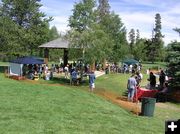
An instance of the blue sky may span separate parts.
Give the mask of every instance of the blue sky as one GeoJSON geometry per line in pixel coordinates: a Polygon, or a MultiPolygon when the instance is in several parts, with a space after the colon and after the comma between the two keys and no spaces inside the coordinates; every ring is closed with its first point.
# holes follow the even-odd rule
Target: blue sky
{"type": "MultiPolygon", "coordinates": [[[[120,17],[126,28],[128,33],[131,28],[132,28],[141,30],[140,31],[140,36],[143,37],[150,38],[152,33],[152,29],[154,25],[155,19],[154,19],[156,13],[160,13],[161,17],[162,25],[162,34],[165,35],[164,42],[165,40],[165,44],[167,44],[172,41],[176,40],[180,41],[180,38],[177,33],[172,30],[172,29],[176,27],[180,28],[180,0],[109,0],[109,3],[111,7],[111,11],[113,11],[120,16],[120,17]]],[[[51,16],[55,19],[50,23],[52,27],[54,25],[57,27],[58,31],[63,33],[70,28],[67,27],[68,23],[68,19],[71,14],[72,16],[72,12],[73,6],[75,2],[79,2],[79,0],[41,0],[42,5],[41,9],[47,16],[51,16]]]]}

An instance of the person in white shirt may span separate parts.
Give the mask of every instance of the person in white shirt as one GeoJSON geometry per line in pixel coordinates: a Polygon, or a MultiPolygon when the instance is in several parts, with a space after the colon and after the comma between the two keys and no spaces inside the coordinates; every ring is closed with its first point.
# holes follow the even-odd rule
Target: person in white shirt
{"type": "Polygon", "coordinates": [[[69,65],[65,66],[64,70],[65,76],[65,78],[68,78],[68,74],[69,70],[68,66],[69,65]]]}
{"type": "Polygon", "coordinates": [[[48,74],[48,65],[45,65],[44,70],[45,75],[47,72],[48,74]]]}
{"type": "Polygon", "coordinates": [[[141,81],[143,77],[142,73],[138,72],[136,73],[137,77],[136,82],[137,80],[137,86],[140,86],[141,81]]]}
{"type": "Polygon", "coordinates": [[[132,73],[132,69],[133,67],[131,64],[129,67],[129,73],[132,73]]]}

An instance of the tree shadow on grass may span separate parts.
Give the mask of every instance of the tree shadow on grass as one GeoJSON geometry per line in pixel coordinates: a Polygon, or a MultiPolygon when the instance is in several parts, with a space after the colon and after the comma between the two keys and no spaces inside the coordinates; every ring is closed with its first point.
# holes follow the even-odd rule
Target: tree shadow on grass
{"type": "Polygon", "coordinates": [[[128,91],[127,90],[123,92],[122,96],[127,97],[128,95],[128,91]]]}
{"type": "MultiPolygon", "coordinates": [[[[52,79],[47,82],[50,84],[57,84],[68,85],[72,85],[70,83],[70,79],[65,78],[61,77],[60,78],[56,77],[53,77],[52,79]]],[[[88,86],[88,80],[83,80],[79,83],[80,84],[76,86],[88,86]]]]}
{"type": "Polygon", "coordinates": [[[123,101],[127,101],[128,91],[124,91],[122,94],[122,96],[117,96],[119,97],[115,98],[123,101]]]}
{"type": "Polygon", "coordinates": [[[53,77],[55,78],[53,78],[48,82],[51,84],[58,84],[69,85],[70,84],[69,79],[61,78],[53,77]]]}
{"type": "Polygon", "coordinates": [[[7,71],[8,67],[8,66],[0,66],[0,73],[4,73],[6,69],[7,71]]]}

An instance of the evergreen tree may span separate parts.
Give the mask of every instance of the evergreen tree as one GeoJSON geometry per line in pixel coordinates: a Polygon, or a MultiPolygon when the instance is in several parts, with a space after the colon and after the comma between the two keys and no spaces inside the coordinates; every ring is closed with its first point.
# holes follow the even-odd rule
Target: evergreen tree
{"type": "Polygon", "coordinates": [[[129,33],[129,38],[130,44],[129,42],[131,54],[133,53],[133,49],[135,42],[135,30],[133,29],[131,29],[129,33]]]}
{"type": "Polygon", "coordinates": [[[133,55],[135,59],[140,60],[144,59],[143,57],[144,55],[143,56],[144,52],[141,50],[144,50],[144,41],[145,43],[144,39],[140,39],[140,33],[138,28],[136,31],[135,44],[133,50],[133,55]]]}
{"type": "Polygon", "coordinates": [[[56,26],[54,26],[50,29],[49,33],[49,37],[51,41],[52,40],[56,39],[60,37],[60,34],[59,34],[57,29],[56,26]]]}
{"type": "Polygon", "coordinates": [[[173,30],[177,32],[178,32],[178,33],[180,37],[180,28],[174,28],[173,30]]]}
{"type": "Polygon", "coordinates": [[[138,28],[136,31],[136,44],[140,39],[140,33],[138,28]]]}
{"type": "Polygon", "coordinates": [[[155,16],[155,26],[154,30],[155,36],[154,38],[158,40],[161,40],[163,36],[162,37],[161,28],[162,30],[161,21],[161,17],[159,13],[158,12],[155,16]]]}
{"type": "MultiPolygon", "coordinates": [[[[168,68],[169,76],[172,78],[169,80],[170,86],[171,88],[177,90],[179,90],[180,88],[180,42],[175,41],[171,43],[168,46],[168,57],[169,63],[168,68]]],[[[174,30],[177,31],[180,35],[180,31],[174,30]]]]}
{"type": "Polygon", "coordinates": [[[154,39],[148,39],[147,41],[146,39],[145,46],[145,51],[147,59],[147,60],[152,62],[152,64],[155,60],[155,49],[156,49],[154,45],[152,40],[154,39]]]}
{"type": "Polygon", "coordinates": [[[102,19],[102,17],[107,15],[110,14],[110,6],[108,2],[108,0],[99,0],[99,4],[98,9],[100,18],[102,19]]]}
{"type": "Polygon", "coordinates": [[[113,13],[111,13],[111,21],[108,25],[112,27],[109,27],[109,33],[112,40],[111,44],[113,48],[112,51],[111,58],[110,56],[111,60],[110,58],[111,61],[116,63],[125,58],[126,56],[129,52],[129,48],[126,38],[126,30],[124,25],[121,20],[119,16],[113,13]]]}
{"type": "Polygon", "coordinates": [[[4,53],[4,54],[6,53],[10,55],[12,54],[14,55],[18,55],[16,56],[23,54],[24,54],[22,50],[23,50],[20,44],[23,42],[20,39],[22,36],[24,32],[23,32],[22,28],[9,19],[10,18],[4,17],[0,17],[0,32],[1,30],[0,35],[0,52],[4,53]]]}
{"type": "Polygon", "coordinates": [[[52,18],[46,18],[44,13],[40,12],[39,8],[41,7],[40,0],[2,0],[2,7],[0,12],[1,12],[2,21],[6,20],[4,24],[3,22],[3,27],[4,27],[9,30],[7,22],[11,23],[12,24],[16,27],[18,27],[16,29],[12,27],[11,26],[10,31],[7,31],[10,37],[12,35],[13,40],[9,38],[8,42],[7,42],[6,46],[11,46],[17,49],[10,49],[10,51],[15,51],[20,53],[22,51],[27,53],[31,53],[36,52],[39,45],[49,40],[49,22],[52,18]],[[13,36],[12,30],[18,34],[14,35],[13,36]],[[20,45],[18,46],[20,47],[14,46],[14,47],[12,46],[16,44],[20,45]]]}
{"type": "Polygon", "coordinates": [[[146,48],[146,55],[148,58],[148,60],[152,62],[153,64],[155,60],[162,60],[162,56],[164,48],[163,45],[164,44],[163,39],[162,41],[163,36],[161,32],[161,17],[159,13],[158,12],[155,16],[155,27],[152,32],[153,32],[151,41],[149,41],[145,44],[147,45],[146,48]]]}
{"type": "Polygon", "coordinates": [[[154,32],[155,36],[154,34],[154,39],[152,40],[152,44],[153,43],[155,47],[155,52],[156,50],[155,55],[156,58],[154,59],[162,60],[162,57],[161,57],[163,54],[163,49],[164,49],[163,45],[164,43],[162,39],[164,37],[161,32],[162,27],[161,26],[161,17],[159,13],[157,13],[155,17],[155,25],[154,32]]]}
{"type": "MultiPolygon", "coordinates": [[[[62,57],[63,57],[63,50],[57,49],[50,49],[49,52],[49,60],[52,59],[54,60],[52,61],[59,61],[59,58],[62,57]]],[[[51,41],[61,37],[61,36],[58,31],[56,27],[57,26],[53,26],[50,28],[49,35],[49,41],[51,41]]]]}
{"type": "Polygon", "coordinates": [[[145,60],[146,60],[145,46],[146,40],[144,39],[138,39],[135,44],[135,45],[133,49],[133,55],[136,60],[142,60],[140,61],[145,60]]]}

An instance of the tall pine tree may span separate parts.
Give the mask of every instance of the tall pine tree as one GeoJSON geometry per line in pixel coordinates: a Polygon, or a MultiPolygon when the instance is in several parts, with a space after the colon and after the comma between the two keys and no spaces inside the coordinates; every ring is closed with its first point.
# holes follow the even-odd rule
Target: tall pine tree
{"type": "MultiPolygon", "coordinates": [[[[180,92],[180,42],[175,41],[171,43],[168,46],[169,49],[167,50],[169,51],[168,54],[169,63],[168,68],[169,76],[171,77],[170,81],[169,79],[170,87],[175,90],[179,90],[180,92]]],[[[177,31],[180,36],[180,31],[174,30],[177,31]]]]}
{"type": "Polygon", "coordinates": [[[136,31],[136,44],[140,39],[140,32],[138,28],[136,31]]]}
{"type": "Polygon", "coordinates": [[[108,0],[99,0],[99,4],[98,9],[100,18],[102,19],[102,17],[103,17],[110,14],[110,6],[108,2],[108,0]]]}
{"type": "Polygon", "coordinates": [[[129,33],[129,38],[130,44],[129,42],[130,47],[130,51],[132,55],[133,53],[133,49],[135,42],[135,30],[133,29],[131,29],[129,33]]]}
{"type": "Polygon", "coordinates": [[[162,39],[163,37],[162,33],[161,32],[162,27],[161,26],[161,17],[159,13],[158,12],[155,16],[155,27],[152,32],[152,37],[151,42],[148,41],[146,49],[146,54],[148,58],[148,60],[152,62],[153,63],[157,60],[161,60],[161,56],[163,51],[163,44],[164,44],[162,39]]]}
{"type": "Polygon", "coordinates": [[[51,27],[49,34],[49,36],[50,40],[54,40],[60,37],[60,34],[59,34],[57,29],[56,26],[52,26],[54,27],[51,27]]]}
{"type": "Polygon", "coordinates": [[[36,54],[39,45],[49,40],[49,22],[52,18],[46,18],[45,14],[40,11],[41,3],[40,5],[40,0],[2,0],[2,7],[0,12],[2,13],[1,18],[2,16],[3,20],[6,20],[3,26],[8,29],[8,25],[6,22],[8,22],[14,25],[15,25],[16,29],[12,27],[9,29],[12,29],[8,32],[10,37],[12,35],[12,36],[12,40],[8,40],[7,45],[8,46],[12,46],[16,44],[20,46],[16,47],[12,47],[13,49],[9,50],[11,51],[15,51],[20,53],[21,51],[29,53],[33,54],[31,53],[35,52],[36,54]],[[13,35],[12,34],[12,30],[18,34],[14,35],[13,35]],[[15,43],[10,41],[13,41],[14,39],[15,43]],[[18,50],[14,50],[15,48],[18,50]]]}

